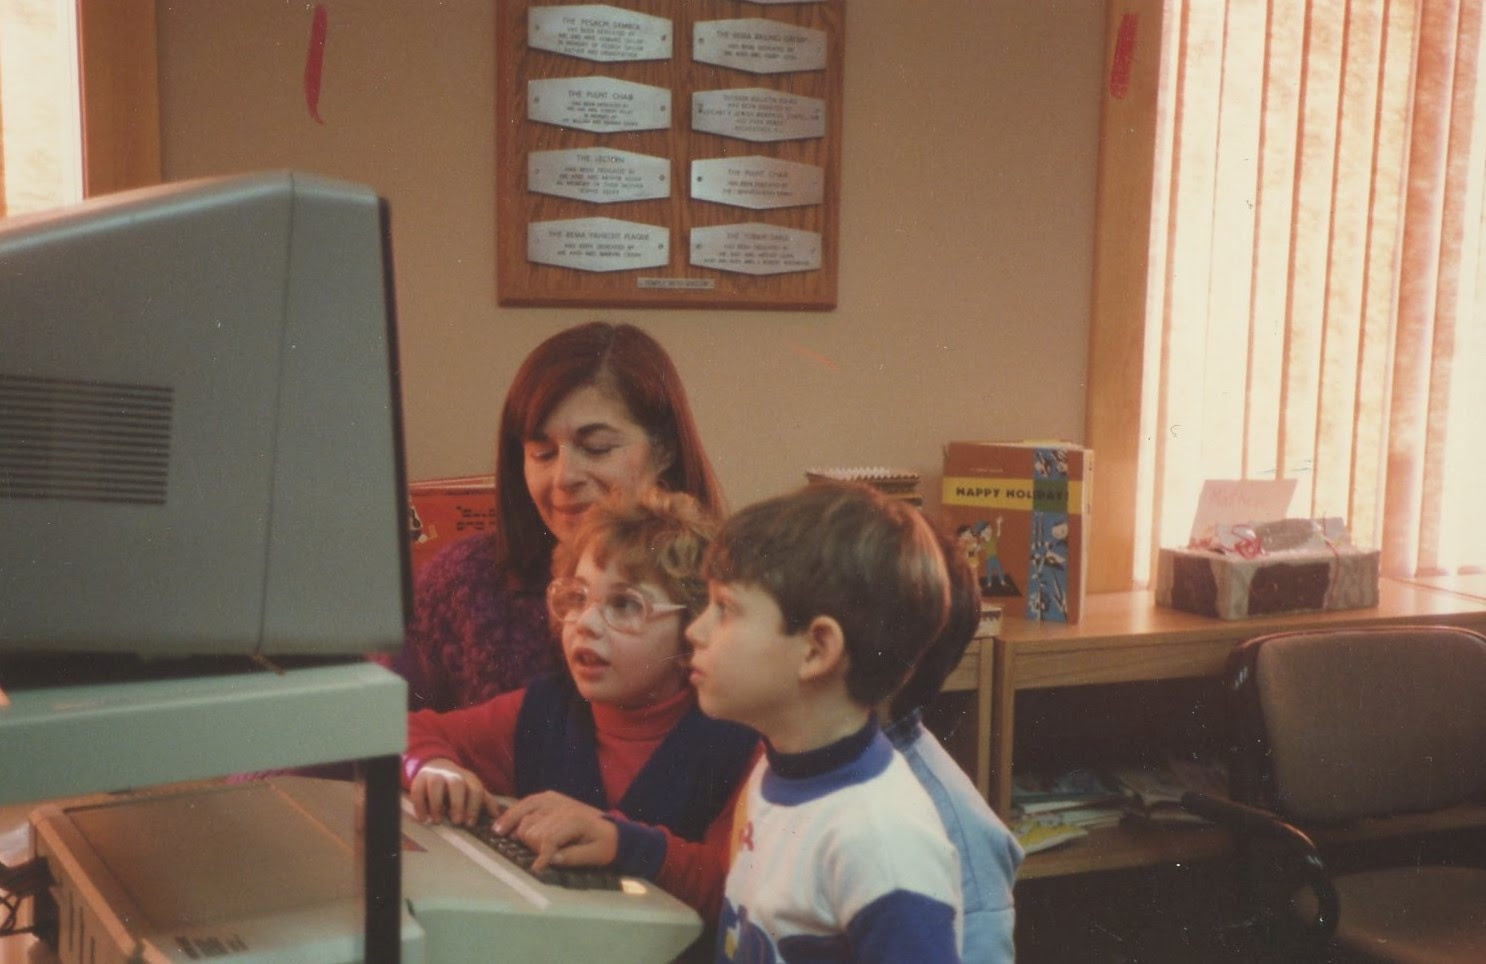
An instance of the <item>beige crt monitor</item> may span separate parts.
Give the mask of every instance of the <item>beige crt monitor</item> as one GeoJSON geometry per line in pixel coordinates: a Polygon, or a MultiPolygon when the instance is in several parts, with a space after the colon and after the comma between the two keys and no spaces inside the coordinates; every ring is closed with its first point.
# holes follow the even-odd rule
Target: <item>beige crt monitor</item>
{"type": "MultiPolygon", "coordinates": [[[[357,785],[347,781],[283,776],[264,780],[44,806],[33,813],[37,855],[47,860],[58,917],[57,952],[64,964],[107,964],[222,961],[226,964],[322,964],[364,959],[357,820],[357,785]]],[[[406,964],[453,964],[489,960],[654,964],[676,958],[701,932],[700,918],[689,907],[648,882],[625,878],[623,890],[575,890],[542,883],[459,829],[418,824],[408,815],[403,819],[401,960],[406,964]]]]}
{"type": "Polygon", "coordinates": [[[320,656],[395,649],[401,644],[405,593],[406,513],[402,479],[393,291],[386,205],[370,188],[300,173],[270,172],[174,183],[100,197],[35,215],[0,219],[0,656],[92,652],[166,657],[239,655],[320,656]]]}

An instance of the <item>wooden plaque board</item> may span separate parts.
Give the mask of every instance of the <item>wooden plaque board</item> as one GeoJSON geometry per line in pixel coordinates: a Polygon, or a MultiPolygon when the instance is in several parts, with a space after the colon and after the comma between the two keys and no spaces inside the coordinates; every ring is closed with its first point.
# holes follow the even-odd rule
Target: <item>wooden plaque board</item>
{"type": "MultiPolygon", "coordinates": [[[[844,1],[764,2],[757,0],[619,0],[598,6],[670,20],[672,49],[668,60],[602,61],[530,47],[527,26],[533,8],[549,19],[562,7],[575,7],[575,15],[596,5],[528,0],[497,0],[497,276],[499,303],[511,306],[571,306],[828,309],[836,305],[841,150],[844,1]],[[590,131],[528,117],[528,89],[531,82],[594,78],[670,91],[670,124],[663,129],[590,131]],[[670,195],[642,200],[599,201],[530,190],[527,167],[532,152],[581,150],[624,151],[669,162],[670,195]],[[599,217],[650,226],[670,241],[663,265],[602,271],[533,261],[528,252],[529,230],[551,233],[553,224],[599,217]],[[692,129],[693,94],[758,89],[820,102],[825,112],[820,135],[757,141],[692,129]],[[823,34],[825,53],[821,69],[763,73],[694,60],[694,30],[699,22],[716,47],[716,31],[732,29],[725,21],[766,20],[823,34]],[[822,181],[818,202],[762,209],[694,198],[692,161],[730,158],[808,172],[822,181]],[[692,263],[692,244],[719,237],[704,229],[762,224],[764,231],[819,241],[818,267],[797,270],[716,268],[692,263]]],[[[746,24],[731,35],[747,35],[746,24]]]]}

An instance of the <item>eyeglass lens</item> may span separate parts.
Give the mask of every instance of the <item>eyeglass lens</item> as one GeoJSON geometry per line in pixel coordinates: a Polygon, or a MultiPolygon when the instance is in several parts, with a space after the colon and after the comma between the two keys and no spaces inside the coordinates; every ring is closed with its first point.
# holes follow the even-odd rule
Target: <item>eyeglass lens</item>
{"type": "MultiPolygon", "coordinates": [[[[600,617],[612,628],[625,631],[636,631],[643,628],[651,608],[647,599],[634,588],[608,592],[600,601],[600,617]]],[[[578,618],[588,607],[590,597],[587,587],[573,583],[554,583],[549,591],[549,607],[554,617],[564,622],[578,618]]]]}

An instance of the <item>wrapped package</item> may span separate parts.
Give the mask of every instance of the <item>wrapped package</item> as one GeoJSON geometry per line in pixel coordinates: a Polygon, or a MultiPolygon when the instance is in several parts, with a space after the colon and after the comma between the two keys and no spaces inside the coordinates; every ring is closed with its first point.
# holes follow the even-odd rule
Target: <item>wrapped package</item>
{"type": "Polygon", "coordinates": [[[1244,526],[1225,526],[1186,548],[1163,548],[1159,555],[1155,597],[1158,605],[1228,619],[1287,613],[1364,608],[1378,605],[1379,551],[1352,546],[1344,528],[1337,520],[1288,519],[1244,526]]]}

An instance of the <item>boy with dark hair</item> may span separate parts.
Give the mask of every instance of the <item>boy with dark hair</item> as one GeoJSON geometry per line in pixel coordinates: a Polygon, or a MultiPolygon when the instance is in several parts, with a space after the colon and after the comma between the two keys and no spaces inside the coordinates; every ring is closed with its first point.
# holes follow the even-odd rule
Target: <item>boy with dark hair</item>
{"type": "Polygon", "coordinates": [[[691,678],[704,713],[752,727],[766,738],[766,756],[748,777],[735,813],[717,956],[718,961],[832,960],[941,962],[959,960],[961,895],[958,859],[927,793],[878,728],[872,708],[897,691],[948,618],[950,582],[934,533],[917,510],[857,485],[821,484],[750,506],[728,521],[706,555],[709,605],[686,632],[694,647],[691,678]]]}
{"type": "Polygon", "coordinates": [[[938,694],[949,674],[957,667],[981,620],[980,593],[975,572],[953,539],[941,533],[940,544],[945,556],[951,587],[950,615],[945,627],[921,659],[910,678],[892,699],[884,733],[904,758],[933,801],[948,836],[960,855],[963,902],[963,960],[991,964],[1014,960],[1014,881],[1024,854],[1020,845],[957,763],[922,723],[922,709],[938,694]]]}

